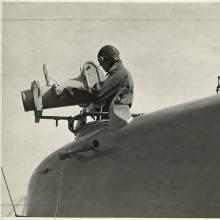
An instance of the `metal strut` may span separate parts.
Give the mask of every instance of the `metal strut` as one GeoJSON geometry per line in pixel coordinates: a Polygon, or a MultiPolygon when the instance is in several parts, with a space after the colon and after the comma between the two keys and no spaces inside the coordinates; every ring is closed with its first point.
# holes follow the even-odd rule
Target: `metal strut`
{"type": "Polygon", "coordinates": [[[220,90],[220,76],[218,76],[218,84],[216,90],[217,95],[220,90]]]}
{"type": "MultiPolygon", "coordinates": [[[[37,116],[38,121],[40,119],[42,119],[55,120],[56,124],[56,128],[58,125],[58,121],[60,120],[64,120],[68,121],[68,127],[70,131],[74,133],[76,131],[73,128],[73,124],[75,120],[79,120],[83,118],[83,117],[90,116],[100,117],[101,116],[109,116],[109,112],[82,112],[82,113],[75,116],[74,117],[70,116],[66,117],[67,116],[37,116]]],[[[143,115],[143,113],[133,113],[131,114],[134,118],[135,117],[143,115]]]]}
{"type": "Polygon", "coordinates": [[[82,113],[75,116],[74,117],[70,116],[67,117],[63,116],[37,116],[38,121],[40,119],[44,119],[55,120],[56,124],[56,128],[58,125],[58,121],[60,120],[64,120],[68,121],[68,127],[71,132],[74,132],[73,128],[73,124],[75,120],[79,120],[86,116],[95,116],[97,117],[101,115],[109,115],[109,113],[107,112],[90,112],[92,113],[86,112],[82,112],[82,113]]]}
{"type": "Polygon", "coordinates": [[[13,201],[10,193],[8,185],[6,179],[2,166],[1,165],[1,169],[3,176],[6,186],[8,192],[12,205],[15,215],[15,217],[23,217],[25,216],[17,215],[13,201]]]}

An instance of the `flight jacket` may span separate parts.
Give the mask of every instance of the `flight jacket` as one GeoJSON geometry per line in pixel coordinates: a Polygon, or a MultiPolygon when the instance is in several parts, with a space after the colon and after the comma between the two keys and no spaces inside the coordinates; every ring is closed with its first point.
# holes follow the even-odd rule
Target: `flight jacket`
{"type": "Polygon", "coordinates": [[[129,105],[127,106],[131,107],[133,100],[133,95],[134,85],[132,77],[130,73],[123,65],[121,60],[119,60],[111,67],[106,75],[106,79],[100,82],[96,83],[93,87],[88,89],[82,88],[71,88],[69,87],[65,88],[65,92],[71,96],[72,95],[73,95],[75,90],[81,90],[82,93],[86,96],[87,96],[90,101],[95,104],[104,104],[103,111],[109,111],[110,106],[112,102],[112,101],[120,89],[124,88],[124,89],[116,101],[117,104],[129,105]]]}

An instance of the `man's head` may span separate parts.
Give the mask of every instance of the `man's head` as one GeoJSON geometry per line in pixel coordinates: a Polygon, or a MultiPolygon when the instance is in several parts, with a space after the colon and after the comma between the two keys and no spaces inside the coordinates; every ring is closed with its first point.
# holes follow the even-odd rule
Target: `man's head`
{"type": "Polygon", "coordinates": [[[103,47],[99,50],[98,55],[98,60],[101,67],[102,65],[102,67],[107,73],[110,68],[111,68],[113,64],[119,60],[120,60],[119,53],[119,51],[114,47],[110,45],[107,45],[103,47]]]}

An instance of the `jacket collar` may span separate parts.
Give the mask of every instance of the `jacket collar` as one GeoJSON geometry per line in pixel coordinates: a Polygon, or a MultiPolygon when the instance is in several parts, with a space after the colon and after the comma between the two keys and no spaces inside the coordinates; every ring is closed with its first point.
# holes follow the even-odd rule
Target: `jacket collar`
{"type": "Polygon", "coordinates": [[[106,77],[115,73],[115,71],[120,69],[123,65],[121,60],[120,60],[116,62],[115,62],[109,70],[107,74],[106,73],[106,77]]]}

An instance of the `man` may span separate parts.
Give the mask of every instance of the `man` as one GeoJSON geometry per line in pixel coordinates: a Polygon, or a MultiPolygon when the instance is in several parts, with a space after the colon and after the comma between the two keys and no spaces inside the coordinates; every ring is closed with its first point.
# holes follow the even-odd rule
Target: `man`
{"type": "Polygon", "coordinates": [[[57,95],[62,95],[63,92],[65,92],[71,96],[75,90],[81,90],[84,95],[88,96],[92,103],[96,104],[103,105],[102,112],[108,112],[112,104],[118,104],[127,105],[131,107],[133,100],[133,90],[134,84],[131,75],[127,69],[123,65],[119,55],[119,51],[115,47],[107,45],[100,49],[98,56],[98,61],[100,65],[104,70],[107,74],[106,75],[106,79],[103,81],[95,84],[92,88],[88,89],[82,88],[64,88],[64,89],[57,85],[54,86],[57,95]],[[116,102],[112,103],[115,98],[116,102]],[[119,97],[114,97],[117,95],[119,97]]]}

